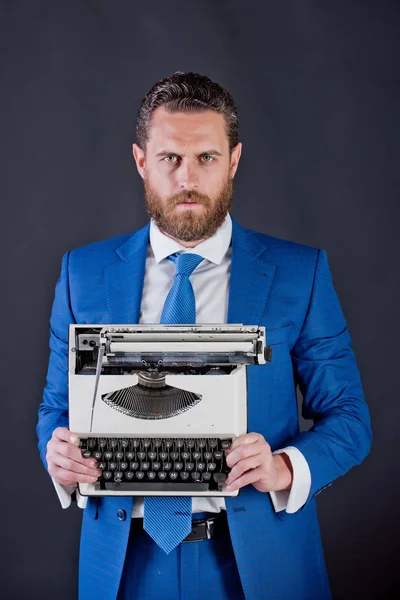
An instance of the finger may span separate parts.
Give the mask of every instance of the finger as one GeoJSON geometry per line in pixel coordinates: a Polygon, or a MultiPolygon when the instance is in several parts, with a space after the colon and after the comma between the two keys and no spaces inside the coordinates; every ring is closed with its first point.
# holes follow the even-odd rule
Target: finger
{"type": "Polygon", "coordinates": [[[226,480],[226,484],[233,483],[237,479],[244,473],[249,470],[254,469],[263,464],[261,452],[260,454],[254,455],[249,458],[240,460],[232,469],[229,474],[226,480]]]}
{"type": "Polygon", "coordinates": [[[66,442],[69,442],[76,445],[79,445],[79,439],[77,435],[69,430],[68,428],[58,427],[60,428],[56,428],[53,432],[53,438],[66,442]]]}
{"type": "Polygon", "coordinates": [[[99,469],[84,465],[69,458],[59,454],[54,457],[53,462],[54,465],[76,473],[80,473],[89,475],[95,477],[99,477],[103,472],[99,469]]]}
{"type": "Polygon", "coordinates": [[[232,443],[230,447],[226,450],[226,455],[230,454],[234,449],[241,445],[245,444],[249,444],[257,442],[262,436],[259,434],[251,432],[252,433],[244,434],[242,435],[237,437],[232,443]]]}
{"type": "Polygon", "coordinates": [[[251,444],[241,445],[234,449],[226,458],[226,462],[228,467],[232,468],[241,460],[253,456],[260,454],[262,450],[260,446],[255,443],[251,444]]]}
{"type": "Polygon", "coordinates": [[[83,464],[87,461],[89,461],[85,464],[89,464],[96,459],[88,459],[83,457],[81,449],[75,445],[71,443],[54,439],[48,446],[48,451],[49,455],[62,454],[60,455],[66,456],[74,460],[83,464]]]}
{"type": "Polygon", "coordinates": [[[256,468],[246,472],[240,477],[230,484],[226,485],[226,489],[229,491],[233,491],[241,488],[245,486],[256,482],[261,479],[262,471],[260,466],[256,468]]]}
{"type": "Polygon", "coordinates": [[[93,483],[98,480],[98,476],[94,477],[84,474],[78,473],[65,469],[61,467],[55,467],[50,473],[54,479],[63,485],[69,485],[77,483],[93,483]]]}

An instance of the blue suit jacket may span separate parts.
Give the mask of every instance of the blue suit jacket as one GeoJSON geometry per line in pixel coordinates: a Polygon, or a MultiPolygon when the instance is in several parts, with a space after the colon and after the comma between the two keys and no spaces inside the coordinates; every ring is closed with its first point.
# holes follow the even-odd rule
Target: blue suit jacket
{"type": "MultiPolygon", "coordinates": [[[[225,499],[233,546],[246,600],[327,599],[330,595],[317,518],[315,496],[336,478],[361,461],[369,451],[371,439],[369,416],[348,329],[333,285],[325,251],[247,230],[233,218],[232,253],[228,322],[265,325],[267,330],[267,343],[273,346],[272,362],[263,366],[248,366],[248,431],[260,432],[274,449],[288,445],[296,446],[304,455],[310,467],[312,482],[309,498],[303,508],[293,514],[274,511],[269,494],[258,492],[251,484],[242,489],[237,497],[225,499]],[[300,433],[296,397],[297,384],[303,395],[303,417],[313,419],[314,426],[308,431],[300,433]]],[[[68,425],[67,356],[69,323],[139,323],[149,229],[148,225],[136,232],[79,248],[64,254],[51,317],[50,358],[47,381],[37,427],[41,457],[46,467],[46,446],[55,427],[68,425]]],[[[133,499],[125,498],[90,498],[84,513],[81,538],[79,586],[81,600],[114,600],[117,595],[127,544],[133,499]]]]}

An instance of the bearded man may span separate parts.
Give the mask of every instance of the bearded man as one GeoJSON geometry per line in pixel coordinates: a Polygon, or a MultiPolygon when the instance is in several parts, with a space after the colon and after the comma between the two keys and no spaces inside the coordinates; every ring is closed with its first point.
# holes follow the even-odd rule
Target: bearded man
{"type": "MultiPolygon", "coordinates": [[[[325,600],[331,597],[316,513],[316,495],[368,455],[371,439],[369,416],[348,329],[333,285],[325,251],[243,228],[231,215],[232,185],[241,157],[236,106],[228,90],[200,74],[179,72],[156,83],[143,99],[139,109],[133,155],[144,186],[144,195],[150,222],[138,231],[69,251],[64,255],[51,317],[51,351],[47,379],[37,427],[41,457],[53,481],[63,507],[69,506],[73,496],[84,510],[80,551],[79,596],[80,600],[210,600],[307,600],[325,600]],[[184,536],[167,553],[146,530],[146,497],[81,497],[76,489],[78,482],[95,482],[101,473],[93,458],[82,458],[76,434],[68,430],[67,360],[69,323],[159,323],[165,300],[176,279],[179,255],[195,254],[198,264],[190,275],[197,323],[240,323],[266,326],[267,343],[273,347],[273,361],[264,367],[248,368],[248,433],[236,438],[227,452],[227,463],[231,470],[227,483],[230,490],[240,490],[239,496],[222,498],[195,497],[188,499],[193,521],[205,527],[212,517],[216,525],[212,536],[190,543],[184,536]],[[304,416],[314,421],[310,430],[300,432],[296,394],[297,386],[301,390],[304,416]]],[[[162,532],[167,525],[161,514],[153,515],[155,528],[162,532]]]]}

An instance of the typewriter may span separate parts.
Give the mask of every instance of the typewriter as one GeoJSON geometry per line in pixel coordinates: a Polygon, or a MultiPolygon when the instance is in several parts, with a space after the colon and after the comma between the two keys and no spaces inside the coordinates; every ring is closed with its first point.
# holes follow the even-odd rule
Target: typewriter
{"type": "Polygon", "coordinates": [[[240,492],[226,490],[225,481],[229,472],[224,453],[236,437],[247,432],[247,400],[246,365],[264,365],[271,360],[271,347],[266,345],[265,328],[238,324],[187,325],[155,324],[116,325],[72,324],[69,331],[69,428],[79,436],[81,453],[85,457],[95,457],[102,474],[95,483],[79,483],[79,494],[86,496],[186,495],[195,496],[236,496],[240,492]]]}

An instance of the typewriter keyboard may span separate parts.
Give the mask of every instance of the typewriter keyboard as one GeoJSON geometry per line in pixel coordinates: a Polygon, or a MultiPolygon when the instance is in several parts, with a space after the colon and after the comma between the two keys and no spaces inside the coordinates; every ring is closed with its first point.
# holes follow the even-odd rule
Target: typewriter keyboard
{"type": "Polygon", "coordinates": [[[228,448],[233,440],[213,438],[98,438],[93,437],[80,440],[80,446],[83,457],[87,458],[94,457],[98,462],[97,466],[103,472],[96,483],[98,489],[116,491],[155,491],[169,492],[193,490],[194,495],[199,491],[221,491],[230,469],[226,463],[224,451],[228,448]]]}

